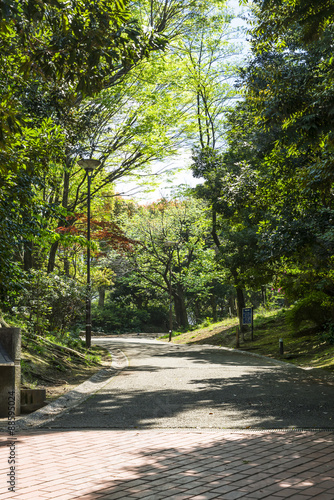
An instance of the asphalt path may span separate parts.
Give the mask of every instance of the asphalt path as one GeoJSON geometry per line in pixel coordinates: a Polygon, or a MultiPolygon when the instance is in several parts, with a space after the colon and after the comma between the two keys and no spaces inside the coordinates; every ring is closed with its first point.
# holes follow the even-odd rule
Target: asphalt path
{"type": "Polygon", "coordinates": [[[210,346],[173,345],[157,341],[132,338],[126,339],[93,339],[93,341],[110,349],[122,370],[101,389],[74,408],[66,412],[44,427],[68,429],[102,428],[107,429],[174,429],[190,428],[205,429],[334,429],[334,379],[301,369],[285,363],[241,353],[235,350],[227,350],[210,346]]]}

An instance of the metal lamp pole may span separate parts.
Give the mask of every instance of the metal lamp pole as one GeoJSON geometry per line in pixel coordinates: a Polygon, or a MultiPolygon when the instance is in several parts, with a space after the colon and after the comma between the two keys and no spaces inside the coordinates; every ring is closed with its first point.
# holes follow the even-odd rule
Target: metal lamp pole
{"type": "Polygon", "coordinates": [[[169,263],[169,342],[171,342],[172,336],[173,323],[172,312],[172,274],[171,263],[172,259],[173,249],[170,250],[169,263]]]}
{"type": "Polygon", "coordinates": [[[169,280],[168,284],[169,292],[169,342],[171,342],[172,336],[173,325],[172,310],[172,259],[174,247],[178,244],[175,242],[169,241],[165,241],[165,246],[168,247],[169,251],[169,257],[168,261],[169,265],[169,280]]]}
{"type": "Polygon", "coordinates": [[[94,169],[98,167],[102,163],[98,160],[90,159],[82,159],[77,162],[81,167],[85,169],[87,176],[88,189],[87,194],[87,239],[88,243],[87,252],[87,280],[86,303],[86,348],[91,348],[91,331],[92,327],[91,312],[91,289],[90,266],[90,230],[91,208],[91,175],[94,169]]]}

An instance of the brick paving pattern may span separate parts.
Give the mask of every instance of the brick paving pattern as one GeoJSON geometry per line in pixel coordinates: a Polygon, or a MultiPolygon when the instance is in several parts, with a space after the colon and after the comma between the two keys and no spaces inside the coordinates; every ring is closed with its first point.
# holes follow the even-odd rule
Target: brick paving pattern
{"type": "Polygon", "coordinates": [[[317,431],[271,432],[254,432],[155,430],[70,430],[36,430],[16,435],[15,454],[16,493],[7,491],[8,457],[9,453],[8,436],[0,435],[0,500],[21,500],[50,499],[63,500],[77,499],[86,500],[142,499],[158,500],[167,498],[176,500],[191,499],[195,500],[216,499],[232,500],[242,498],[248,500],[264,499],[277,500],[291,499],[296,500],[334,500],[334,433],[317,431]]]}

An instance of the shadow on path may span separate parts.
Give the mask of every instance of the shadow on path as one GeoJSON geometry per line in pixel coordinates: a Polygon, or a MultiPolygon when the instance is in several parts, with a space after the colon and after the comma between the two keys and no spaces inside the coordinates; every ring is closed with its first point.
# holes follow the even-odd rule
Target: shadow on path
{"type": "Polygon", "coordinates": [[[291,366],[276,365],[268,361],[234,352],[199,348],[194,350],[187,347],[177,350],[158,346],[133,347],[130,354],[138,362],[130,367],[108,385],[81,404],[45,426],[52,428],[123,428],[200,428],[243,429],[248,428],[279,429],[283,428],[330,429],[334,426],[334,384],[315,378],[302,370],[291,366]]]}
{"type": "Polygon", "coordinates": [[[19,499],[25,500],[25,487],[29,499],[35,490],[38,499],[38,492],[42,492],[44,498],[54,498],[59,490],[67,498],[78,498],[82,500],[143,498],[148,499],[172,498],[179,499],[202,495],[206,498],[223,498],[227,500],[235,498],[294,498],[301,494],[304,500],[311,498],[333,499],[334,485],[333,469],[334,463],[334,434],[323,432],[225,433],[221,431],[210,432],[178,431],[112,431],[108,430],[74,431],[36,431],[22,435],[17,445],[19,452],[18,475],[21,471],[19,499]]]}

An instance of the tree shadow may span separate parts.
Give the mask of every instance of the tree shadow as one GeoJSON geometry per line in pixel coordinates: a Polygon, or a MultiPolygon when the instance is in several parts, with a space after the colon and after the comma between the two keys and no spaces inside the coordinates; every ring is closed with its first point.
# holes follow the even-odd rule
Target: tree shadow
{"type": "Polygon", "coordinates": [[[135,354],[139,358],[144,359],[148,354],[156,359],[162,356],[165,363],[160,367],[152,363],[133,366],[126,370],[112,383],[45,426],[51,428],[106,428],[111,429],[188,428],[259,429],[303,428],[310,429],[317,428],[328,429],[333,427],[334,409],[334,386],[323,380],[317,380],[310,374],[292,366],[279,365],[257,358],[243,355],[237,352],[228,352],[217,349],[190,348],[160,350],[158,345],[154,350],[148,347],[135,354]],[[191,371],[186,387],[177,381],[172,386],[167,379],[172,376],[175,365],[182,366],[186,361],[191,371]],[[169,383],[169,387],[163,388],[159,378],[159,372],[163,372],[165,379],[169,383]],[[136,384],[140,377],[144,377],[142,384],[136,384]]]}
{"type": "MultiPolygon", "coordinates": [[[[328,489],[333,466],[334,446],[334,433],[314,433],[286,432],[265,433],[183,432],[173,433],[166,431],[153,432],[141,431],[87,431],[60,431],[36,431],[21,438],[28,447],[30,438],[37,450],[41,445],[41,437],[45,436],[44,450],[47,442],[53,443],[53,452],[46,459],[48,470],[52,470],[52,461],[57,462],[57,474],[63,478],[62,490],[70,488],[74,498],[93,500],[98,498],[115,499],[142,498],[156,500],[163,498],[183,499],[208,494],[205,498],[263,498],[283,494],[284,498],[306,494],[313,488],[318,492],[326,480],[328,489]],[[78,476],[77,460],[83,470],[88,466],[90,471],[81,483],[71,484],[71,468],[77,469],[74,477],[78,476]],[[78,494],[73,488],[77,485],[78,494]],[[87,448],[84,441],[90,444],[87,448]]],[[[39,481],[44,497],[49,483],[39,481]]],[[[38,461],[35,465],[35,474],[45,465],[38,461]]]]}

